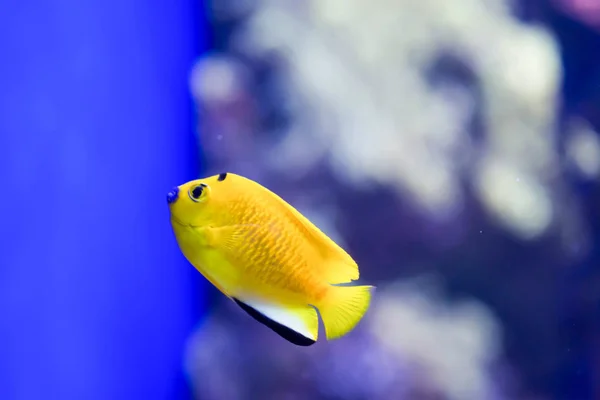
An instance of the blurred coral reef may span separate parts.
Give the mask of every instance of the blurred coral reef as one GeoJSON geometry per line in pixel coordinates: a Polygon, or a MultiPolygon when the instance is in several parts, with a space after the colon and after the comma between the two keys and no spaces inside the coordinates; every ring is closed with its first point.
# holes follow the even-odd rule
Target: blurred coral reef
{"type": "MultiPolygon", "coordinates": [[[[600,171],[600,139],[586,116],[562,112],[563,69],[556,34],[544,24],[518,19],[519,5],[503,0],[416,0],[360,2],[356,0],[258,1],[226,0],[211,3],[216,49],[196,63],[189,83],[197,103],[200,139],[210,174],[225,170],[242,173],[269,187],[297,207],[352,254],[362,268],[361,280],[379,286],[375,300],[365,320],[347,338],[329,343],[323,340],[310,348],[295,348],[252,320],[222,296],[190,341],[186,364],[200,399],[549,399],[557,390],[559,371],[578,357],[560,333],[563,315],[557,304],[565,300],[564,271],[590,258],[595,238],[589,221],[590,207],[586,207],[578,185],[597,184],[600,171]]],[[[554,4],[598,27],[598,19],[579,1],[556,0],[554,4]]],[[[600,301],[597,276],[594,285],[569,289],[586,295],[580,308],[600,301]]]]}

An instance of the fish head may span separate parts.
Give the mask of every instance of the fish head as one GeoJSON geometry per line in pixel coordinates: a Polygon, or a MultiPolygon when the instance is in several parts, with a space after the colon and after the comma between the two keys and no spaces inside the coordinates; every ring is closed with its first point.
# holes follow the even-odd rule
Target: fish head
{"type": "Polygon", "coordinates": [[[189,226],[200,227],[210,225],[223,216],[223,205],[227,203],[228,198],[235,186],[231,185],[231,174],[228,180],[224,179],[228,176],[225,172],[221,174],[201,179],[193,180],[173,188],[167,194],[167,201],[171,216],[171,221],[183,226],[189,226]]]}

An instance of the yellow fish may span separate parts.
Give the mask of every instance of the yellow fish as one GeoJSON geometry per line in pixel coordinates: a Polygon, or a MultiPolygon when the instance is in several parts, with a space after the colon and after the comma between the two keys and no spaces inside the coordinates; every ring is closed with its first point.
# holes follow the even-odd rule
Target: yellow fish
{"type": "Polygon", "coordinates": [[[277,195],[254,181],[231,173],[223,173],[203,179],[190,181],[171,190],[167,195],[172,227],[179,246],[186,259],[209,281],[255,319],[264,324],[289,341],[297,345],[307,346],[316,343],[318,336],[318,310],[322,318],[327,339],[340,338],[353,329],[366,313],[370,303],[372,286],[338,286],[359,279],[359,270],[355,261],[341,248],[294,208],[277,195]]]}

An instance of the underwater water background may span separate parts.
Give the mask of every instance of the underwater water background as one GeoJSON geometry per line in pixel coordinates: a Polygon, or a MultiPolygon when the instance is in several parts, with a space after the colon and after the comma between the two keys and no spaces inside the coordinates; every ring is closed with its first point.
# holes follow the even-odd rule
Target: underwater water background
{"type": "Polygon", "coordinates": [[[0,265],[0,399],[370,399],[544,399],[591,400],[600,398],[600,7],[594,3],[571,0],[508,1],[360,0],[154,1],[8,1],[0,5],[0,180],[3,190],[0,265]],[[360,265],[362,281],[379,287],[366,318],[345,338],[304,348],[294,347],[252,319],[205,281],[183,258],[172,234],[165,196],[170,188],[189,180],[225,171],[246,175],[281,195],[348,251],[360,265]]]}

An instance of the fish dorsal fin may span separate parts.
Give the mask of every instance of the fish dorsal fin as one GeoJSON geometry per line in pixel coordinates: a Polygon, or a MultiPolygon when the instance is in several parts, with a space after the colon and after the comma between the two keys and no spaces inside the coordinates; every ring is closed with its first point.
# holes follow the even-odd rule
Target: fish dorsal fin
{"type": "Polygon", "coordinates": [[[292,206],[276,194],[269,191],[278,201],[285,213],[296,222],[312,245],[315,247],[325,260],[325,264],[316,266],[318,272],[327,282],[333,284],[346,283],[359,279],[359,273],[358,265],[349,254],[332,240],[307,218],[292,206]]]}
{"type": "Polygon", "coordinates": [[[257,300],[242,300],[234,297],[233,299],[242,309],[259,322],[267,326],[282,337],[290,342],[299,346],[309,346],[315,343],[318,337],[318,317],[315,309],[309,305],[301,306],[288,306],[275,304],[257,300]]]}

